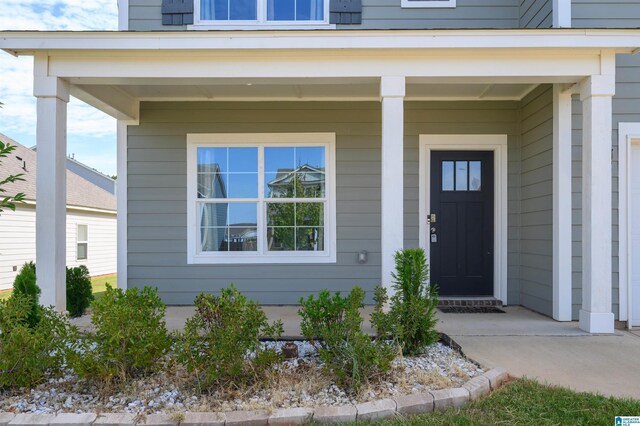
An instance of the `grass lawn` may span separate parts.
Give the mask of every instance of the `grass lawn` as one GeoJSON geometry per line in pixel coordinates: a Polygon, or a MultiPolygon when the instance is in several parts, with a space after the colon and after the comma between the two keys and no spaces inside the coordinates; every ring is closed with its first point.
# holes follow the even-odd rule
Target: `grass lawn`
{"type": "MultiPolygon", "coordinates": [[[[92,283],[93,291],[94,296],[98,298],[106,291],[106,284],[108,283],[115,287],[117,284],[117,276],[118,275],[114,274],[91,278],[92,283]]],[[[10,297],[11,294],[11,290],[8,290],[0,292],[0,300],[4,300],[10,297]]]]}
{"type": "Polygon", "coordinates": [[[92,278],[92,284],[94,297],[98,298],[102,296],[102,295],[106,290],[106,284],[108,283],[113,287],[117,287],[117,276],[115,273],[110,275],[101,276],[92,278]]]}
{"type": "Polygon", "coordinates": [[[640,400],[632,400],[604,397],[588,393],[577,393],[565,388],[542,385],[532,380],[518,378],[486,398],[472,403],[460,410],[450,410],[443,412],[375,423],[377,425],[399,426],[438,425],[579,425],[615,425],[615,416],[640,416],[640,400]]]}

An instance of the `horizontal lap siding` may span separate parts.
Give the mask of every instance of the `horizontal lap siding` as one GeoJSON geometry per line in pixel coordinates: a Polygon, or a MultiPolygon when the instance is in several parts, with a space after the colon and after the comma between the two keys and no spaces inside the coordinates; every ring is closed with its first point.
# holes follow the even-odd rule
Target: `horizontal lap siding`
{"type": "MultiPolygon", "coordinates": [[[[216,291],[232,282],[251,297],[267,304],[297,303],[299,298],[323,289],[346,291],[358,284],[367,291],[370,303],[373,287],[380,282],[380,148],[381,112],[379,103],[324,103],[316,102],[294,103],[194,103],[144,103],[142,109],[141,126],[129,127],[128,164],[129,177],[128,234],[129,286],[157,285],[164,299],[170,304],[190,304],[200,291],[216,291]],[[186,134],[192,132],[337,132],[337,264],[284,265],[186,265],[186,134]],[[367,250],[370,257],[365,265],[357,264],[357,252],[367,250]]],[[[418,135],[432,133],[509,134],[509,160],[518,158],[518,104],[513,102],[411,102],[406,104],[405,173],[405,244],[409,247],[418,246],[418,135]]],[[[509,215],[510,284],[510,303],[517,303],[517,210],[519,193],[516,188],[509,187],[510,206],[515,208],[509,215]]],[[[515,180],[519,172],[517,161],[510,161],[509,173],[515,180]]]]}
{"type": "Polygon", "coordinates": [[[520,0],[520,28],[551,28],[553,16],[552,13],[552,0],[520,0]]]}
{"type": "MultiPolygon", "coordinates": [[[[86,265],[92,275],[99,275],[115,273],[117,256],[116,243],[116,229],[117,223],[115,214],[86,213],[68,209],[66,223],[67,234],[66,247],[66,265],[71,266],[86,265]],[[89,246],[88,259],[84,261],[76,261],[76,224],[87,224],[89,229],[89,246]]],[[[18,206],[16,212],[6,211],[0,215],[0,290],[8,289],[12,287],[17,271],[13,271],[14,265],[19,269],[26,262],[36,260],[36,219],[35,206],[18,206]]]]}
{"type": "MultiPolygon", "coordinates": [[[[613,99],[612,140],[613,149],[612,160],[612,283],[613,287],[612,296],[612,308],[617,319],[619,315],[619,254],[618,173],[618,127],[620,122],[640,122],[640,56],[619,54],[615,57],[617,62],[616,77],[616,94],[613,99]]],[[[572,125],[573,131],[573,151],[572,155],[573,163],[572,173],[573,179],[573,279],[573,315],[576,319],[581,306],[582,296],[581,292],[582,268],[581,248],[582,236],[581,218],[582,152],[582,103],[574,96],[572,125]]]]}
{"type": "Polygon", "coordinates": [[[636,0],[572,0],[572,27],[577,28],[640,28],[640,3],[636,0]]]}
{"type": "Polygon", "coordinates": [[[553,109],[552,88],[547,85],[541,85],[522,101],[521,121],[522,131],[521,160],[521,176],[520,255],[520,304],[547,315],[552,314],[552,185],[553,109]]]}
{"type": "Polygon", "coordinates": [[[519,6],[518,0],[488,0],[484,1],[472,0],[458,0],[456,8],[401,8],[401,0],[362,0],[362,25],[339,25],[338,29],[429,29],[452,28],[518,28],[519,6]]]}
{"type": "MultiPolygon", "coordinates": [[[[401,0],[362,0],[362,25],[337,25],[338,29],[425,29],[448,28],[518,28],[519,18],[519,0],[489,0],[481,2],[477,0],[458,0],[456,8],[401,8],[401,0]]],[[[162,26],[161,0],[129,0],[129,30],[145,31],[162,30],[185,30],[187,26],[162,26]]]]}
{"type": "Polygon", "coordinates": [[[404,173],[405,181],[404,207],[405,231],[404,239],[405,247],[417,247],[419,243],[419,177],[419,134],[508,134],[508,291],[508,304],[519,304],[519,215],[520,202],[519,179],[520,167],[519,152],[520,148],[519,127],[519,104],[515,102],[407,102],[405,110],[405,169],[404,173]]]}
{"type": "Polygon", "coordinates": [[[18,206],[15,212],[9,211],[4,211],[0,216],[0,290],[10,289],[21,266],[26,262],[35,260],[35,207],[29,206],[18,206]],[[13,271],[14,265],[18,271],[13,271]]]}
{"type": "Polygon", "coordinates": [[[128,161],[129,181],[128,242],[129,286],[153,285],[158,287],[163,298],[170,304],[190,304],[199,292],[216,291],[232,282],[250,297],[266,304],[297,303],[299,298],[323,289],[347,291],[358,284],[366,290],[370,302],[373,288],[380,282],[380,111],[378,103],[144,103],[142,109],[141,126],[129,127],[128,161]],[[337,263],[300,265],[186,265],[186,134],[197,132],[277,132],[336,132],[337,206],[337,263]],[[361,266],[357,261],[357,253],[362,250],[369,251],[368,262],[361,266]]]}
{"type": "Polygon", "coordinates": [[[67,214],[67,266],[73,266],[86,265],[92,276],[110,274],[116,273],[117,267],[117,219],[115,214],[107,214],[89,213],[69,210],[67,214]],[[76,237],[78,224],[83,224],[88,226],[88,255],[86,260],[76,260],[76,237]]]}
{"type": "MultiPolygon", "coordinates": [[[[613,146],[612,165],[612,291],[612,310],[619,319],[619,263],[618,259],[619,239],[618,216],[618,122],[640,122],[640,55],[618,54],[616,58],[616,94],[613,99],[612,142],[613,146]]],[[[640,4],[635,0],[572,0],[572,26],[576,28],[640,28],[640,4]]],[[[573,318],[577,319],[582,299],[581,285],[582,273],[581,245],[582,241],[581,215],[582,153],[582,103],[574,96],[573,105],[573,167],[572,171],[573,179],[573,277],[572,288],[573,318]]]]}
{"type": "Polygon", "coordinates": [[[186,30],[186,26],[180,25],[174,25],[162,26],[162,0],[129,0],[129,30],[142,31],[171,30],[169,31],[182,30],[186,30]]]}

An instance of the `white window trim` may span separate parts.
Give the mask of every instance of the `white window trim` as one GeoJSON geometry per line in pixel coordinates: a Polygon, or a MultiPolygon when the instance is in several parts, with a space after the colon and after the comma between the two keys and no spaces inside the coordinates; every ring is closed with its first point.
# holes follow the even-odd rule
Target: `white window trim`
{"type": "Polygon", "coordinates": [[[572,28],[572,0],[553,0],[552,4],[553,10],[553,23],[552,21],[553,28],[572,28]]]}
{"type": "Polygon", "coordinates": [[[625,123],[621,122],[618,126],[618,138],[619,161],[618,166],[619,174],[618,178],[619,212],[619,315],[620,321],[626,321],[629,329],[640,324],[633,324],[631,320],[633,311],[632,300],[632,268],[633,255],[630,237],[632,219],[629,214],[631,203],[631,175],[630,171],[631,163],[632,145],[640,143],[640,123],[625,123]]]}
{"type": "Polygon", "coordinates": [[[82,223],[77,223],[76,226],[76,261],[87,261],[89,256],[88,257],[89,241],[89,228],[88,224],[82,223]],[[84,259],[80,259],[79,256],[79,249],[78,251],[79,244],[86,244],[86,256],[84,259]],[[87,234],[86,240],[82,241],[79,238],[79,227],[81,226],[85,226],[86,228],[86,236],[87,234]]]}
{"type": "Polygon", "coordinates": [[[507,281],[507,237],[508,233],[507,210],[508,203],[507,188],[508,170],[507,135],[419,135],[419,241],[420,247],[424,248],[428,259],[430,259],[430,246],[427,235],[429,228],[427,221],[427,215],[430,211],[430,191],[431,151],[472,151],[494,151],[494,296],[506,305],[508,301],[507,281]]]}
{"type": "MultiPolygon", "coordinates": [[[[290,264],[313,263],[336,263],[336,189],[335,166],[335,133],[214,133],[210,134],[187,134],[187,193],[187,264],[290,264]],[[268,146],[279,145],[298,146],[321,145],[326,147],[325,183],[326,198],[324,224],[325,238],[325,250],[321,252],[269,252],[265,250],[261,253],[249,252],[199,252],[197,198],[197,147],[208,147],[223,146],[268,146]]],[[[259,247],[266,245],[266,209],[258,209],[258,219],[259,247]]],[[[259,158],[259,183],[264,173],[263,161],[259,158]]]]}
{"type": "Polygon", "coordinates": [[[199,30],[210,30],[214,29],[227,30],[251,30],[260,29],[264,30],[297,29],[335,29],[335,25],[330,23],[330,10],[329,8],[330,0],[324,0],[324,5],[323,20],[305,21],[267,21],[267,0],[257,0],[257,20],[236,20],[232,21],[226,20],[201,20],[200,0],[194,0],[194,24],[186,26],[188,29],[199,30]]]}
{"type": "Polygon", "coordinates": [[[456,8],[456,0],[401,0],[401,7],[404,8],[456,8]]]}

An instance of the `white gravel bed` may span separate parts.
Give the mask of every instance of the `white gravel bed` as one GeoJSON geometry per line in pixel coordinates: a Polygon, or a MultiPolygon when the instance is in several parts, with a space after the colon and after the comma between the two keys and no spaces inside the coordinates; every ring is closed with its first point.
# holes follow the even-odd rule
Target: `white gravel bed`
{"type": "MultiPolygon", "coordinates": [[[[303,341],[296,341],[299,349],[299,358],[285,361],[276,366],[275,382],[261,389],[248,389],[243,393],[218,390],[205,394],[198,392],[188,374],[180,367],[168,364],[162,373],[134,381],[124,390],[113,392],[79,380],[72,372],[59,379],[52,379],[34,388],[11,392],[0,392],[0,410],[19,413],[88,412],[126,412],[138,414],[165,413],[180,411],[229,411],[243,409],[266,409],[341,405],[442,388],[460,386],[471,378],[484,373],[482,369],[449,347],[439,343],[430,346],[422,356],[396,359],[392,370],[382,382],[366,387],[357,397],[350,395],[333,383],[322,372],[322,366],[312,345],[303,341]]],[[[284,342],[266,342],[265,345],[281,347],[284,342]]]]}

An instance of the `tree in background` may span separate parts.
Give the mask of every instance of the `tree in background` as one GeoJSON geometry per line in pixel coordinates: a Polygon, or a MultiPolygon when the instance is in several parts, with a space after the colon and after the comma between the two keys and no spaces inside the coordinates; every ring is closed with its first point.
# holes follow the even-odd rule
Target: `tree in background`
{"type": "MultiPolygon", "coordinates": [[[[14,211],[16,207],[15,203],[24,201],[25,193],[20,193],[12,196],[6,194],[6,189],[3,188],[9,184],[19,181],[23,181],[22,174],[18,174],[16,175],[11,175],[5,178],[0,177],[0,214],[6,209],[14,211]]],[[[0,158],[5,158],[16,149],[16,147],[7,143],[0,141],[0,158]]],[[[1,102],[0,107],[1,108],[3,104],[1,102]]]]}

